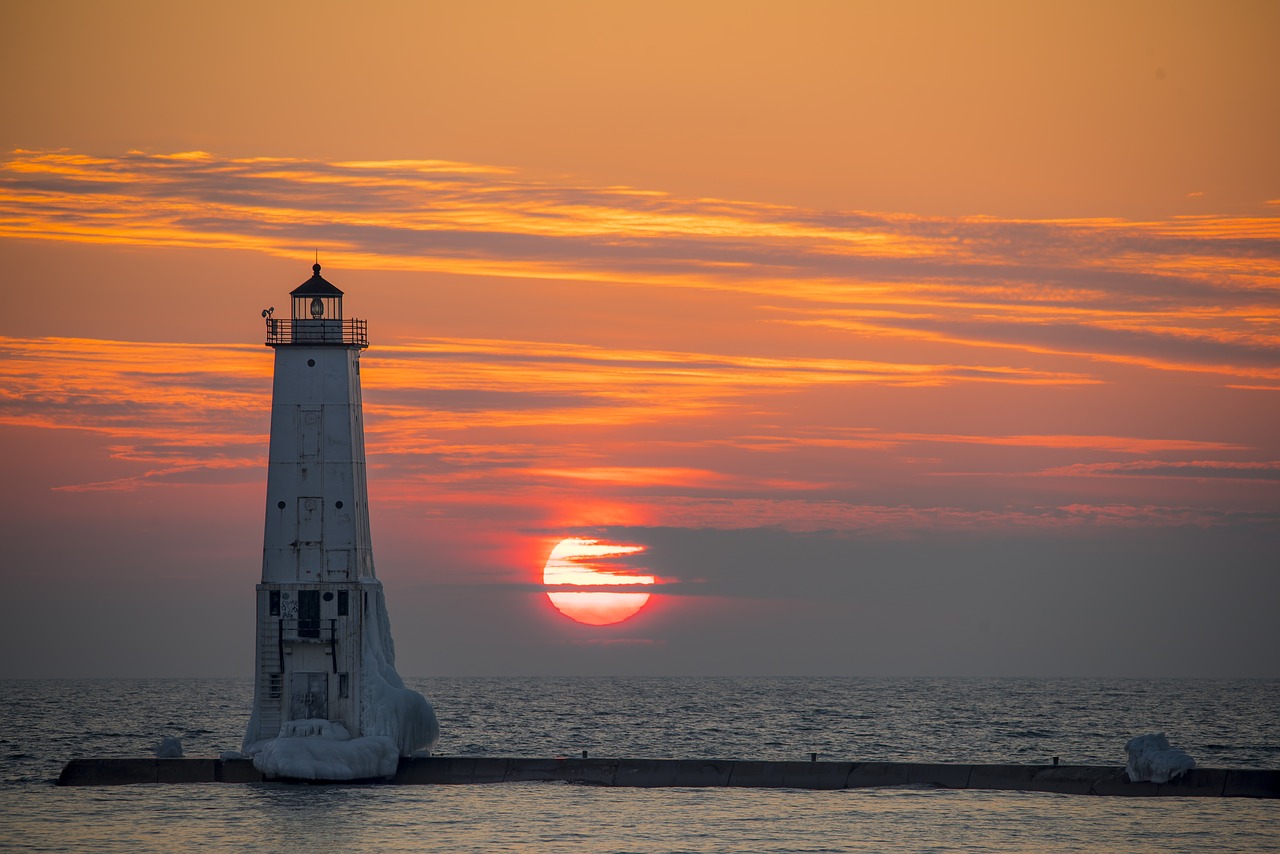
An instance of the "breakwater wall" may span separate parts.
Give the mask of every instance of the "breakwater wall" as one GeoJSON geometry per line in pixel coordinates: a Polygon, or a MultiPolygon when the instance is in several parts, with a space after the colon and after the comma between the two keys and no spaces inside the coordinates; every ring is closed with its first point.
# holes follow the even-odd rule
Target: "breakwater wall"
{"type": "MultiPolygon", "coordinates": [[[[1280,798],[1280,770],[1196,768],[1171,783],[1130,783],[1121,767],[1069,765],[1019,765],[870,762],[647,759],[459,757],[403,758],[394,777],[383,782],[406,785],[444,785],[525,782],[566,782],[590,785],[642,787],[715,787],[833,789],[910,786],[961,789],[1029,791],[1114,796],[1190,796],[1280,798]]],[[[59,785],[90,786],[152,783],[240,783],[265,782],[251,761],[192,758],[81,758],[68,762],[58,780],[59,785]]]]}

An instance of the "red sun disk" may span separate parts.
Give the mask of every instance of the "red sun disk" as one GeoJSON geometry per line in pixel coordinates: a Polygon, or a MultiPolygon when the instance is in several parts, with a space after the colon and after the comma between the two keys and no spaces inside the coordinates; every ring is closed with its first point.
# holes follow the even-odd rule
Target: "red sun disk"
{"type": "Polygon", "coordinates": [[[620,573],[607,567],[607,560],[645,551],[643,546],[614,544],[591,539],[573,537],[561,540],[548,557],[543,572],[543,583],[560,589],[546,591],[548,598],[555,608],[569,618],[586,625],[601,626],[615,624],[631,618],[643,608],[652,595],[647,592],[578,590],[574,587],[612,585],[622,586],[653,585],[654,577],[620,573]]]}

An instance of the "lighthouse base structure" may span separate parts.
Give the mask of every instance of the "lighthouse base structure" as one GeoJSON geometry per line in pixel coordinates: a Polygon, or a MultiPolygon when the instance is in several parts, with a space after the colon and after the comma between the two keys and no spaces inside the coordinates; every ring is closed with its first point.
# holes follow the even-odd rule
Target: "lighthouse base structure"
{"type": "MultiPolygon", "coordinates": [[[[259,637],[259,658],[279,660],[278,668],[264,667],[256,689],[264,697],[255,705],[241,750],[261,773],[270,777],[310,780],[349,781],[392,776],[401,757],[432,749],[440,736],[434,708],[421,694],[405,687],[395,668],[394,648],[381,582],[371,578],[357,582],[334,585],[338,593],[361,604],[358,610],[300,633],[316,637],[300,637],[295,621],[270,615],[277,585],[258,585],[259,606],[269,612],[258,624],[274,628],[275,640],[259,637]],[[358,661],[345,660],[355,649],[361,652],[358,661]],[[329,676],[339,677],[337,687],[330,684],[329,676]]],[[[297,585],[287,585],[297,595],[297,585]]]]}

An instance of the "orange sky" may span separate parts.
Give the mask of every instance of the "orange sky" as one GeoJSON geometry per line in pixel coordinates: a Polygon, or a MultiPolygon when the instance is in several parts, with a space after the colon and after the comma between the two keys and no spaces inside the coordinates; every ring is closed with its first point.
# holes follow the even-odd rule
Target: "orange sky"
{"type": "Polygon", "coordinates": [[[18,3],[0,50],[0,410],[8,581],[30,607],[4,631],[18,638],[52,622],[81,626],[0,675],[245,674],[251,662],[252,587],[258,575],[271,365],[258,314],[306,278],[315,252],[374,342],[363,358],[375,548],[406,673],[920,673],[1278,675],[1268,638],[1280,582],[1280,140],[1280,8],[1271,3],[650,3],[298,4],[194,6],[18,3]],[[540,593],[542,563],[557,539],[573,535],[639,545],[632,571],[658,578],[650,605],[618,626],[580,627],[557,614],[540,593]],[[1079,627],[1085,641],[1024,634],[1032,612],[1079,627]],[[202,603],[199,638],[157,649],[154,636],[190,632],[191,612],[169,603],[202,603]]]}

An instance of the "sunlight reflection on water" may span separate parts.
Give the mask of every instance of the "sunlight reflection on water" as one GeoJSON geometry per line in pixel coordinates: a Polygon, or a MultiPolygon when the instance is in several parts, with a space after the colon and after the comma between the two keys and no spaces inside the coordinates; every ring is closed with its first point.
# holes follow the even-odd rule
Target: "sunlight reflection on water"
{"type": "Polygon", "coordinates": [[[950,850],[1028,851],[1032,850],[1151,851],[1262,850],[1280,845],[1273,803],[1240,799],[1128,799],[1022,793],[904,789],[825,791],[713,789],[617,789],[538,783],[437,787],[245,785],[155,786],[27,791],[0,811],[2,837],[29,850],[96,850],[167,851],[188,849],[300,851],[473,851],[696,852],[950,850]]]}

